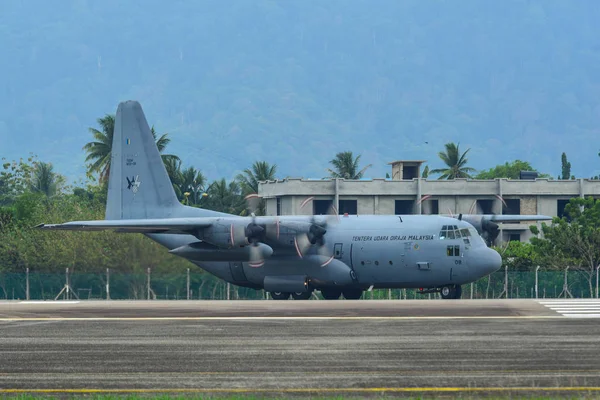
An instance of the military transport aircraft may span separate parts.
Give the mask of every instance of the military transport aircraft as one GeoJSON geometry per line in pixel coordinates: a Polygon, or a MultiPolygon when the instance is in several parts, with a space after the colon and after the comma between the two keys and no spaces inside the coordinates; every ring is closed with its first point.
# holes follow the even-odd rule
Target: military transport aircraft
{"type": "MultiPolygon", "coordinates": [[[[501,255],[487,246],[478,231],[494,230],[493,216],[469,215],[455,217],[434,215],[387,215],[253,216],[243,217],[183,205],[178,201],[140,104],[134,100],[119,103],[115,122],[105,220],[68,222],[60,224],[40,224],[39,229],[88,231],[109,230],[126,233],[142,233],[167,248],[172,253],[187,259],[210,273],[233,284],[268,291],[274,299],[308,299],[316,288],[325,299],[359,299],[364,290],[371,288],[417,288],[422,293],[440,292],[442,299],[461,298],[461,284],[471,283],[501,268],[501,255]]],[[[542,216],[527,216],[527,220],[550,219],[542,216]]]]}

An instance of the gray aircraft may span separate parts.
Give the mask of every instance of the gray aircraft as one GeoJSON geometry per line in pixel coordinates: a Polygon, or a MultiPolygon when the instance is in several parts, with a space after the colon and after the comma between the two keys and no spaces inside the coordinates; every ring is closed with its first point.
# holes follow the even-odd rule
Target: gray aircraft
{"type": "MultiPolygon", "coordinates": [[[[40,224],[39,229],[88,231],[109,230],[126,233],[142,233],[167,248],[172,253],[187,259],[212,274],[233,284],[268,291],[274,299],[308,299],[314,290],[320,290],[324,299],[359,299],[364,290],[371,288],[417,288],[422,293],[440,292],[443,299],[460,298],[462,284],[473,282],[499,269],[502,262],[499,253],[488,247],[479,233],[497,234],[498,223],[505,217],[512,217],[511,222],[523,216],[460,215],[456,217],[433,215],[342,215],[286,216],[237,216],[183,205],[178,201],[141,107],[135,100],[119,103],[115,123],[105,220],[68,222],[60,224],[40,224]]],[[[526,220],[550,219],[543,216],[527,216],[526,220]]]]}

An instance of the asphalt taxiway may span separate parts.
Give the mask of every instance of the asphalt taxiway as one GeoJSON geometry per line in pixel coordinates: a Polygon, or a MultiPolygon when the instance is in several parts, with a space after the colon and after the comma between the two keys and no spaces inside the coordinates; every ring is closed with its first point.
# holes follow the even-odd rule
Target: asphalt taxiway
{"type": "Polygon", "coordinates": [[[600,393],[600,302],[592,300],[546,301],[525,300],[393,301],[291,301],[160,301],[0,302],[0,394],[31,392],[45,393],[146,392],[195,393],[333,394],[463,392],[600,393]]]}

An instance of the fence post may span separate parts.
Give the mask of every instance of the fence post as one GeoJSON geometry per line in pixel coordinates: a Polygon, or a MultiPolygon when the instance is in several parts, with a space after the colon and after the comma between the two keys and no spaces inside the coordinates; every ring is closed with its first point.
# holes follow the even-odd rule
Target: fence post
{"type": "Polygon", "coordinates": [[[30,300],[30,289],[29,272],[29,268],[26,268],[26,300],[30,300]]]}
{"type": "Polygon", "coordinates": [[[535,272],[535,298],[538,299],[538,272],[540,268],[540,266],[537,266],[535,272]]]}
{"type": "Polygon", "coordinates": [[[147,300],[150,300],[150,286],[151,278],[150,276],[151,272],[151,268],[147,268],[147,300]]]}
{"type": "Polygon", "coordinates": [[[190,300],[190,270],[191,269],[187,268],[187,300],[190,300]]]}
{"type": "Polygon", "coordinates": [[[106,291],[107,295],[106,299],[109,300],[110,300],[110,271],[108,267],[106,270],[106,291]]]}
{"type": "Polygon", "coordinates": [[[470,299],[473,299],[474,289],[474,284],[473,281],[470,285],[470,289],[471,291],[470,295],[470,299]]]}
{"type": "Polygon", "coordinates": [[[599,280],[600,268],[600,264],[599,264],[596,269],[596,297],[598,300],[599,296],[599,280]]]}
{"type": "Polygon", "coordinates": [[[66,300],[70,300],[70,290],[69,273],[69,269],[67,266],[66,271],[66,300]]]}

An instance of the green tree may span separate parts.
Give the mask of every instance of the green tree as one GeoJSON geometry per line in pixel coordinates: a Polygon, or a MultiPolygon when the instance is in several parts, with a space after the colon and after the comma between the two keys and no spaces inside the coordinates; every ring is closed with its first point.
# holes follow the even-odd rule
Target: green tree
{"type": "Polygon", "coordinates": [[[41,193],[47,197],[51,197],[57,194],[65,183],[64,177],[54,172],[52,164],[43,162],[36,162],[34,165],[30,185],[30,189],[32,192],[41,193]]]}
{"type": "Polygon", "coordinates": [[[507,266],[511,269],[516,270],[528,270],[537,265],[539,257],[533,244],[517,241],[510,241],[503,246],[493,247],[502,256],[503,266],[507,266]]]}
{"type": "Polygon", "coordinates": [[[88,128],[95,140],[84,145],[83,149],[88,153],[85,162],[91,162],[88,166],[88,174],[99,173],[99,182],[107,181],[110,171],[110,160],[112,148],[115,120],[115,116],[107,113],[105,116],[97,119],[97,122],[100,126],[100,130],[92,127],[88,128]]]}
{"type": "MultiPolygon", "coordinates": [[[[543,223],[542,228],[543,238],[532,237],[531,242],[545,264],[558,268],[569,266],[584,275],[588,281],[590,292],[593,290],[592,281],[595,275],[595,269],[600,263],[600,199],[589,198],[572,198],[565,208],[565,216],[561,218],[555,217],[550,225],[543,223]]],[[[540,232],[534,224],[530,229],[536,235],[540,232]]]]}
{"type": "MultiPolygon", "coordinates": [[[[475,179],[494,179],[498,178],[519,179],[521,171],[538,171],[534,168],[533,168],[529,162],[520,160],[516,160],[511,162],[505,162],[505,164],[498,165],[492,168],[485,170],[479,172],[475,177],[475,179]]],[[[543,178],[550,178],[550,175],[546,174],[538,174],[538,177],[543,178]]]]}
{"type": "Polygon", "coordinates": [[[245,214],[245,203],[242,195],[240,186],[236,181],[232,181],[228,184],[224,178],[211,183],[207,190],[206,202],[204,203],[203,208],[236,215],[241,215],[245,214]]]}
{"type": "Polygon", "coordinates": [[[565,152],[563,152],[561,156],[561,175],[560,179],[565,180],[571,179],[571,164],[572,163],[568,162],[567,157],[565,152]]]}
{"type": "Polygon", "coordinates": [[[338,152],[334,159],[330,160],[330,164],[334,165],[334,169],[328,169],[332,178],[341,178],[351,180],[361,179],[368,168],[372,166],[372,163],[359,170],[359,163],[361,155],[354,157],[352,151],[338,152]]]}
{"type": "MultiPolygon", "coordinates": [[[[85,161],[92,163],[88,165],[88,175],[95,173],[99,173],[99,182],[106,182],[110,172],[110,163],[114,133],[115,117],[113,114],[107,114],[103,117],[96,120],[100,126],[100,130],[93,128],[88,129],[96,141],[87,143],[83,148],[88,154],[85,161]]],[[[167,132],[157,139],[157,134],[153,125],[151,131],[160,153],[162,153],[170,142],[167,132]]],[[[179,160],[179,157],[170,154],[160,155],[165,163],[174,160],[179,160]]]]}
{"type": "MultiPolygon", "coordinates": [[[[258,194],[259,182],[274,180],[276,179],[277,165],[271,165],[265,161],[257,161],[252,165],[251,169],[245,169],[242,174],[237,175],[236,179],[240,186],[244,196],[251,194],[258,194]]],[[[266,205],[264,199],[259,199],[254,211],[256,215],[266,215],[266,205]]]]}
{"type": "Polygon", "coordinates": [[[427,164],[424,169],[422,173],[422,178],[428,178],[430,171],[429,172],[429,167],[427,164]]]}
{"type": "Polygon", "coordinates": [[[187,204],[198,205],[202,198],[205,188],[206,179],[202,173],[202,172],[193,167],[189,167],[181,171],[180,179],[180,190],[184,195],[187,204]]]}
{"type": "Polygon", "coordinates": [[[31,164],[35,162],[35,156],[31,156],[25,160],[21,158],[19,161],[14,161],[10,162],[3,158],[2,159],[2,168],[0,171],[0,206],[12,204],[16,198],[28,190],[30,182],[33,165],[31,164]]]}
{"type": "Polygon", "coordinates": [[[437,174],[442,174],[438,179],[472,178],[472,176],[468,173],[475,172],[475,169],[466,166],[468,159],[465,157],[470,150],[470,148],[461,154],[459,148],[459,143],[458,145],[452,142],[445,144],[446,151],[439,152],[438,155],[442,161],[446,164],[446,167],[430,171],[430,173],[437,174]]]}

